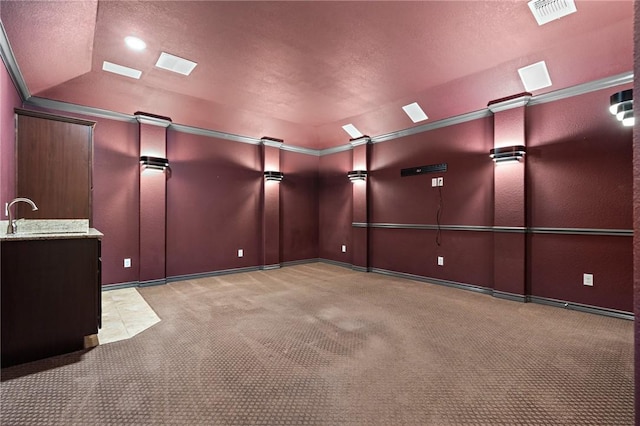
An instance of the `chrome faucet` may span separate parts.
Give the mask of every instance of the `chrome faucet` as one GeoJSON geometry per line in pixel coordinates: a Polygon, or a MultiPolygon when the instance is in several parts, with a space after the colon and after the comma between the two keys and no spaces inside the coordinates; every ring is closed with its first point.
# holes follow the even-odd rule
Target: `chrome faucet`
{"type": "Polygon", "coordinates": [[[30,204],[32,207],[32,211],[36,211],[39,209],[36,205],[31,199],[19,197],[14,199],[8,204],[7,209],[9,221],[6,234],[14,234],[17,230],[17,225],[15,221],[12,217],[11,209],[12,205],[18,202],[24,202],[30,204]]]}

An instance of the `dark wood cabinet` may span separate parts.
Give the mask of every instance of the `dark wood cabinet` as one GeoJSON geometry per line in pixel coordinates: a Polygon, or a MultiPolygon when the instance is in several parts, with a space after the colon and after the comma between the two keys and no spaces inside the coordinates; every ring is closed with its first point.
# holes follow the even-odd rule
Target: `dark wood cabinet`
{"type": "Polygon", "coordinates": [[[17,196],[30,198],[38,205],[38,211],[32,211],[28,205],[17,204],[17,217],[48,219],[89,219],[91,224],[92,212],[92,177],[93,131],[95,122],[16,108],[16,184],[17,196]]]}
{"type": "Polygon", "coordinates": [[[1,358],[3,367],[82,349],[85,336],[96,334],[100,325],[101,312],[100,243],[99,238],[4,240],[0,242],[1,308],[1,358]]]}

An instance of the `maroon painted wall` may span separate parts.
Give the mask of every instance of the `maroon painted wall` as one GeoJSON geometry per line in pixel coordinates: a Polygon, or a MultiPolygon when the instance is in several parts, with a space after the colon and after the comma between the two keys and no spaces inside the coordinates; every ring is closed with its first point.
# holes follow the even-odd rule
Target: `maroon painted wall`
{"type": "Polygon", "coordinates": [[[318,178],[319,157],[287,151],[281,151],[280,162],[280,169],[284,174],[284,179],[280,184],[280,224],[281,262],[314,259],[319,257],[318,245],[319,237],[319,185],[318,178]]]}
{"type": "MultiPolygon", "coordinates": [[[[139,282],[162,280],[166,279],[166,255],[165,251],[166,243],[166,193],[167,171],[146,167],[140,167],[140,174],[139,197],[140,201],[139,212],[139,282]]],[[[144,123],[139,123],[139,136],[140,156],[146,156],[166,158],[166,135],[167,131],[165,127],[144,123]]]]}
{"type": "Polygon", "coordinates": [[[171,175],[167,182],[167,277],[261,265],[261,251],[262,191],[263,179],[260,146],[173,131],[169,129],[167,136],[167,154],[171,167],[171,175]],[[237,257],[237,249],[244,249],[244,258],[237,257]]]}
{"type": "MultiPolygon", "coordinates": [[[[489,117],[373,145],[369,182],[371,186],[370,199],[370,221],[374,223],[418,224],[436,225],[436,215],[440,201],[439,190],[431,186],[431,177],[443,176],[441,225],[464,225],[493,226],[493,164],[488,155],[493,145],[493,120],[489,117]],[[400,177],[400,169],[447,162],[447,172],[406,177],[400,177]]],[[[487,287],[491,287],[493,280],[493,237],[491,232],[465,231],[442,231],[440,247],[436,243],[436,230],[388,229],[372,228],[370,234],[370,258],[372,267],[487,287]],[[444,256],[444,266],[437,266],[437,256],[444,256]]]]}
{"type": "MultiPolygon", "coordinates": [[[[640,238],[636,238],[640,233],[640,134],[634,131],[633,142],[633,227],[634,231],[633,252],[633,300],[634,312],[636,320],[634,325],[635,363],[635,414],[636,424],[640,424],[640,324],[638,320],[640,317],[640,238]]],[[[634,75],[640,75],[640,2],[634,2],[634,75]]],[[[636,94],[640,93],[640,79],[634,79],[634,91],[636,94]]],[[[636,109],[634,113],[637,122],[640,123],[638,119],[639,114],[636,109]]]]}
{"type": "MultiPolygon", "coordinates": [[[[15,141],[14,118],[14,108],[22,106],[21,99],[15,87],[3,62],[0,66],[0,197],[1,211],[4,212],[4,203],[8,202],[16,197],[15,190],[15,141]]],[[[2,219],[5,220],[4,213],[2,213],[2,219]]]]}
{"type": "MultiPolygon", "coordinates": [[[[527,225],[535,227],[573,227],[631,229],[631,131],[620,126],[605,110],[611,89],[551,103],[527,107],[527,225]]],[[[176,132],[169,129],[167,145],[172,172],[167,182],[167,273],[168,277],[261,265],[262,235],[262,161],[259,146],[176,132]],[[245,250],[244,258],[236,257],[239,247],[245,250]]],[[[370,219],[372,223],[435,224],[439,190],[430,187],[432,174],[400,178],[400,168],[444,162],[449,164],[444,176],[442,224],[493,226],[493,164],[486,155],[493,144],[493,120],[489,117],[371,146],[370,185],[370,219]]],[[[281,262],[321,258],[352,264],[352,185],[345,176],[352,167],[352,151],[318,157],[281,150],[281,170],[286,174],[281,186],[281,262]],[[341,244],[347,244],[347,254],[340,251],[341,244]]],[[[528,237],[529,291],[534,295],[628,311],[632,309],[631,237],[568,236],[535,234],[528,237]],[[582,272],[594,273],[595,287],[582,286],[582,272]]],[[[94,226],[105,234],[103,245],[103,284],[139,281],[139,189],[140,181],[138,123],[87,117],[97,122],[94,138],[94,226]],[[126,270],[121,263],[126,256],[132,258],[132,268],[126,270]]],[[[370,229],[371,267],[379,268],[487,287],[493,286],[493,241],[492,232],[462,231],[442,231],[442,246],[435,245],[435,230],[370,229]],[[436,256],[445,256],[445,266],[436,266],[436,256]]],[[[2,161],[13,146],[13,133],[8,140],[3,124],[2,161]]],[[[14,104],[3,104],[2,119],[12,126],[14,104]]],[[[1,169],[3,192],[10,189],[5,168],[1,169]]],[[[4,70],[3,90],[8,83],[15,100],[20,101],[4,70]]]]}
{"type": "MultiPolygon", "coordinates": [[[[281,254],[281,231],[280,227],[281,217],[281,182],[273,180],[265,180],[263,185],[262,206],[262,220],[261,224],[262,236],[261,242],[262,246],[262,252],[261,263],[267,267],[271,268],[280,264],[281,254]]],[[[280,166],[282,153],[279,147],[271,145],[263,145],[261,148],[263,170],[268,171],[282,171],[280,166]]]]}
{"type": "MultiPolygon", "coordinates": [[[[632,129],[624,127],[608,112],[609,95],[626,87],[617,87],[553,102],[527,107],[527,203],[528,227],[619,229],[632,230],[632,129]]],[[[632,236],[605,236],[532,234],[528,236],[529,276],[529,290],[532,295],[628,311],[632,311],[632,236]],[[594,273],[594,287],[583,286],[583,273],[594,273]]]]}
{"type": "Polygon", "coordinates": [[[318,249],[320,258],[351,264],[352,201],[352,184],[347,177],[347,173],[352,167],[352,151],[344,151],[337,153],[323,156],[319,158],[319,187],[318,194],[319,204],[318,208],[319,220],[319,238],[318,249]],[[343,244],[347,246],[347,252],[343,253],[340,248],[343,244]]]}
{"type": "Polygon", "coordinates": [[[93,200],[93,226],[104,234],[102,241],[102,284],[133,282],[139,281],[139,191],[140,179],[138,123],[116,121],[105,119],[86,117],[97,122],[94,131],[93,200]],[[123,263],[124,258],[131,258],[132,268],[124,268],[123,263]]]}

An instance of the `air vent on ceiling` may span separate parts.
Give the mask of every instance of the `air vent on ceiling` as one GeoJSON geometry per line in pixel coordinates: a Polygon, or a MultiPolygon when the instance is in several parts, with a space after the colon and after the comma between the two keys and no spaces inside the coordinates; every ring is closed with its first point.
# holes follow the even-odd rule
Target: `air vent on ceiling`
{"type": "Polygon", "coordinates": [[[365,136],[352,124],[347,124],[342,126],[343,130],[348,133],[351,138],[359,138],[363,136],[365,136]]]}
{"type": "Polygon", "coordinates": [[[197,63],[180,57],[163,52],[161,54],[155,66],[164,69],[185,75],[189,75],[193,70],[196,67],[197,63]]]}
{"type": "Polygon", "coordinates": [[[407,105],[403,106],[402,108],[412,121],[415,123],[428,119],[428,117],[417,102],[407,105]]]}
{"type": "Polygon", "coordinates": [[[551,21],[568,15],[577,11],[574,0],[530,0],[528,5],[536,20],[539,25],[545,24],[551,21]]]}
{"type": "Polygon", "coordinates": [[[531,92],[551,86],[552,84],[545,61],[541,61],[534,64],[518,69],[518,72],[525,88],[526,92],[531,92]]]}
{"type": "Polygon", "coordinates": [[[142,71],[128,67],[106,61],[103,61],[103,65],[102,69],[105,71],[136,79],[139,79],[142,73],[142,71]]]}

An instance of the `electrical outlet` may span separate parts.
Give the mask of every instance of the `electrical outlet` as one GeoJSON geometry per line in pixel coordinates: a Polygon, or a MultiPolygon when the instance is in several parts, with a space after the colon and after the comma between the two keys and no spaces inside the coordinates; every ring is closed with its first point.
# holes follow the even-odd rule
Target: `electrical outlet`
{"type": "Polygon", "coordinates": [[[583,275],[583,285],[588,286],[592,286],[594,285],[593,280],[593,274],[590,274],[586,273],[584,274],[583,275]]]}
{"type": "Polygon", "coordinates": [[[238,256],[239,258],[243,257],[243,249],[238,249],[238,256]]]}
{"type": "Polygon", "coordinates": [[[444,264],[444,257],[442,256],[438,256],[437,259],[437,263],[439,266],[443,266],[444,264]]]}
{"type": "Polygon", "coordinates": [[[124,264],[124,268],[130,268],[131,266],[131,258],[125,258],[123,264],[124,264]]]}
{"type": "Polygon", "coordinates": [[[347,249],[346,245],[342,245],[341,248],[342,253],[346,253],[347,249]]]}
{"type": "Polygon", "coordinates": [[[437,180],[437,186],[442,187],[443,185],[443,177],[438,177],[437,180]]]}
{"type": "Polygon", "coordinates": [[[437,187],[438,185],[438,178],[432,178],[432,187],[437,187]]]}

